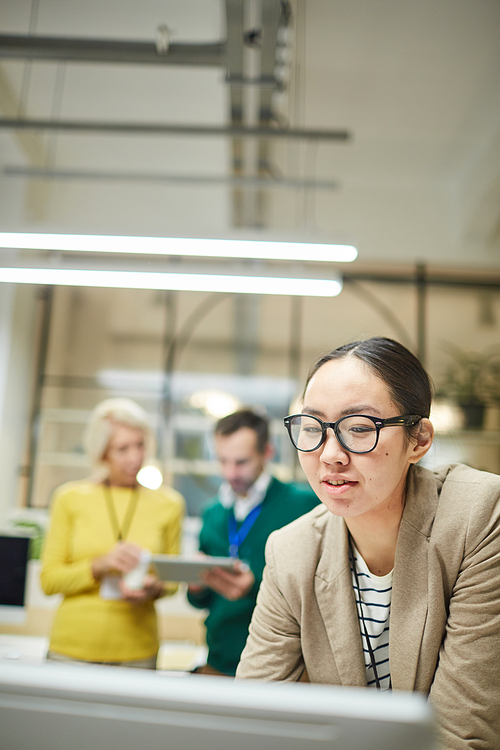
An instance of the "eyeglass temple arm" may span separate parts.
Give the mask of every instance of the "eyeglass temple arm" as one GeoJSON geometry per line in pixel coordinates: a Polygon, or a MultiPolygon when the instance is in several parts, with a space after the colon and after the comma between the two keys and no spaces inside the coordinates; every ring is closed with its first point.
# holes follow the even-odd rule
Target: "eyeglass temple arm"
{"type": "Polygon", "coordinates": [[[405,416],[396,417],[383,420],[384,426],[401,425],[414,425],[423,418],[419,415],[403,415],[405,416]]]}

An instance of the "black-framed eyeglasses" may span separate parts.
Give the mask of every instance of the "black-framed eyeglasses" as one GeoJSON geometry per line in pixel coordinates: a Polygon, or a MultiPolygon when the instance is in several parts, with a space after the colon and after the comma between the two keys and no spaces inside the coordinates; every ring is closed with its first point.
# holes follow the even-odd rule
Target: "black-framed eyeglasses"
{"type": "Polygon", "coordinates": [[[413,425],[418,423],[423,417],[416,415],[404,415],[386,419],[381,419],[366,415],[347,415],[334,422],[324,422],[315,416],[304,414],[289,415],[283,420],[288,432],[292,443],[299,451],[310,452],[318,449],[326,439],[327,429],[331,428],[342,447],[351,453],[364,454],[373,451],[378,443],[380,430],[385,427],[413,425]]]}

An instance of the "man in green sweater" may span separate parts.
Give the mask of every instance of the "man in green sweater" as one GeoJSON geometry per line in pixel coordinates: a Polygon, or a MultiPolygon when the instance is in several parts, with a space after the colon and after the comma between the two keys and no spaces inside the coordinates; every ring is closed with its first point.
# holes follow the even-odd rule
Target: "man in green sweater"
{"type": "Polygon", "coordinates": [[[265,466],[273,455],[273,448],[269,440],[268,419],[245,408],[218,421],[215,430],[215,445],[223,479],[218,495],[205,510],[200,537],[200,551],[208,555],[237,557],[240,561],[234,572],[218,568],[205,574],[203,586],[189,586],[188,599],[193,606],[210,610],[205,622],[207,634],[208,654],[207,665],[197,671],[210,674],[234,675],[248,635],[248,630],[265,564],[264,552],[267,539],[271,532],[289,523],[315,507],[320,502],[309,486],[283,483],[270,475],[265,466]]]}

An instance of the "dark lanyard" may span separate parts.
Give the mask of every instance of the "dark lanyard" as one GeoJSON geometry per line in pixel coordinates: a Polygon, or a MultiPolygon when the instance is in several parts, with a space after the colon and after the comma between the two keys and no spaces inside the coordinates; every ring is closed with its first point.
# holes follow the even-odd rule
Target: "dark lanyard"
{"type": "MultiPolygon", "coordinates": [[[[361,618],[366,642],[368,647],[371,662],[371,666],[374,674],[376,687],[380,689],[380,684],[374,654],[363,611],[363,606],[359,582],[356,566],[353,547],[352,538],[349,532],[349,548],[357,590],[359,599],[359,610],[361,614],[361,618]]],[[[392,681],[390,678],[389,689],[392,689],[392,681]]]]}
{"type": "Polygon", "coordinates": [[[131,494],[122,526],[119,525],[115,507],[113,500],[111,488],[108,483],[104,483],[103,486],[108,512],[113,529],[118,541],[121,541],[126,538],[135,512],[139,494],[139,490],[137,486],[132,487],[131,494]]]}
{"type": "Polygon", "coordinates": [[[235,517],[233,508],[230,509],[228,523],[229,547],[229,556],[238,558],[239,548],[247,536],[251,528],[256,520],[262,509],[262,502],[258,506],[254,507],[246,517],[239,528],[235,517]]]}

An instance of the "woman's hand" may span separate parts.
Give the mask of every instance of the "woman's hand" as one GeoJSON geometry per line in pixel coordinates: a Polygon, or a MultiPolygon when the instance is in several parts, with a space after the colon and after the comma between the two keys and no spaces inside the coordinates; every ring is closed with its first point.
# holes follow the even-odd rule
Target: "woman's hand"
{"type": "Polygon", "coordinates": [[[134,544],[129,542],[118,542],[109,553],[100,557],[94,559],[91,566],[94,579],[98,581],[108,574],[126,574],[138,565],[141,552],[141,548],[134,544]]]}
{"type": "Polygon", "coordinates": [[[155,576],[151,575],[145,576],[143,587],[140,589],[132,589],[128,588],[123,580],[120,581],[119,586],[124,600],[132,604],[140,605],[150,600],[154,600],[160,597],[163,592],[163,585],[161,580],[155,576]]]}

